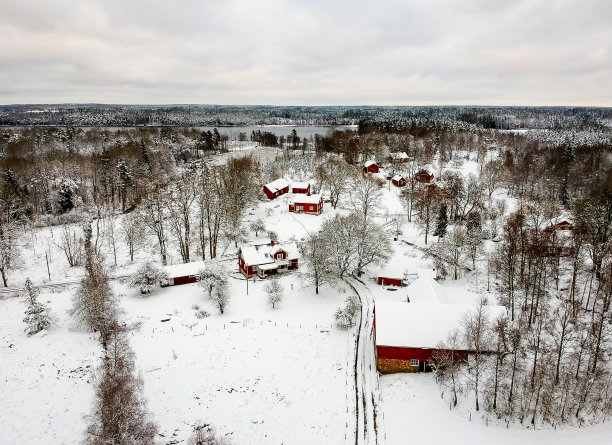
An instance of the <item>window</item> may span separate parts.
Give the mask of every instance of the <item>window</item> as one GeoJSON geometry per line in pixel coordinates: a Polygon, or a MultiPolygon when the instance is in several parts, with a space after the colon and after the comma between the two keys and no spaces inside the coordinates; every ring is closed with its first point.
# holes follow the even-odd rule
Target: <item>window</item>
{"type": "Polygon", "coordinates": [[[417,359],[411,359],[410,362],[410,366],[417,367],[415,366],[419,366],[419,360],[417,359]]]}

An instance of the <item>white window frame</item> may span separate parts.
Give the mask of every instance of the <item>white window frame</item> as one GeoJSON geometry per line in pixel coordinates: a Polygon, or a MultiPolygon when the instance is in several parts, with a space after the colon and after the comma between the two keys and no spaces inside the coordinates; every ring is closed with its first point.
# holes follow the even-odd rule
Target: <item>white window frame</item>
{"type": "Polygon", "coordinates": [[[418,359],[410,359],[410,366],[416,367],[414,366],[419,366],[419,362],[420,363],[418,359]]]}

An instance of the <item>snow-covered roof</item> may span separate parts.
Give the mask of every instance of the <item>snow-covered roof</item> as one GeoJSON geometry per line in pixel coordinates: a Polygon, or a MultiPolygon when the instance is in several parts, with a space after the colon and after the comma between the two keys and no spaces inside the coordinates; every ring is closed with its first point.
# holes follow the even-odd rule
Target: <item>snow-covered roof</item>
{"type": "Polygon", "coordinates": [[[289,186],[289,184],[287,180],[283,178],[280,178],[265,185],[265,187],[273,193],[277,191],[281,190],[289,186]]]}
{"type": "Polygon", "coordinates": [[[373,165],[376,165],[376,162],[372,160],[368,160],[370,161],[365,162],[364,167],[368,168],[369,167],[373,165]]]}
{"type": "Polygon", "coordinates": [[[242,257],[247,266],[268,264],[274,262],[273,258],[265,255],[264,249],[259,249],[255,246],[241,246],[242,257]]]}
{"type": "MultiPolygon", "coordinates": [[[[471,305],[414,304],[392,301],[377,301],[375,305],[376,331],[376,346],[427,348],[436,348],[439,343],[446,340],[449,333],[461,327],[461,323],[467,312],[475,312],[475,307],[471,305]]],[[[490,305],[488,309],[489,317],[492,320],[506,313],[506,309],[502,306],[490,305]]]]}
{"type": "Polygon", "coordinates": [[[251,266],[256,265],[261,267],[262,265],[274,263],[274,255],[280,250],[287,252],[287,259],[298,259],[297,248],[292,242],[287,244],[276,244],[273,246],[267,245],[249,245],[241,247],[242,257],[247,266],[251,266]]]}
{"type": "Polygon", "coordinates": [[[408,155],[404,152],[394,152],[389,154],[392,159],[399,160],[404,159],[408,159],[408,155]]]}
{"type": "Polygon", "coordinates": [[[164,270],[168,278],[173,278],[187,276],[191,276],[199,274],[199,272],[205,268],[205,262],[201,261],[165,266],[164,270]]]}
{"type": "Polygon", "coordinates": [[[295,182],[292,184],[292,188],[302,189],[306,189],[309,187],[309,183],[307,182],[295,182]]]}
{"type": "Polygon", "coordinates": [[[321,195],[320,194],[316,194],[306,195],[305,194],[301,196],[295,196],[292,201],[292,203],[296,203],[298,204],[302,203],[307,204],[318,204],[322,199],[321,195]]]}
{"type": "Polygon", "coordinates": [[[420,304],[433,303],[441,304],[449,302],[441,286],[434,280],[432,276],[419,270],[419,277],[407,287],[407,293],[410,303],[416,303],[420,304]]]}
{"type": "Polygon", "coordinates": [[[403,176],[399,175],[394,175],[396,176],[393,176],[392,180],[399,181],[402,179],[404,179],[403,176]]]}

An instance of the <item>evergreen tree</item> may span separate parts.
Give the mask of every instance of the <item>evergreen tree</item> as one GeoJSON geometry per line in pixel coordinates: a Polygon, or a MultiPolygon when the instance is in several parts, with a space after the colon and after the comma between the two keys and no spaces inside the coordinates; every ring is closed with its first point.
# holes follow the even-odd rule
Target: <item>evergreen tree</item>
{"type": "Polygon", "coordinates": [[[141,155],[142,161],[146,168],[149,173],[152,171],[148,153],[143,140],[141,140],[141,145],[140,143],[141,149],[141,155]]]}
{"type": "Polygon", "coordinates": [[[562,183],[561,187],[560,196],[560,200],[563,205],[566,209],[569,205],[569,201],[568,182],[568,175],[566,174],[562,183]]]}
{"type": "Polygon", "coordinates": [[[74,208],[73,197],[73,191],[65,180],[62,180],[58,194],[57,202],[59,211],[62,214],[68,212],[74,208]]]}
{"type": "Polygon", "coordinates": [[[35,287],[28,277],[25,282],[25,290],[24,294],[27,307],[23,321],[27,324],[27,328],[25,330],[29,335],[33,335],[50,326],[51,321],[50,317],[49,310],[46,306],[38,301],[39,290],[35,287]]]}
{"type": "Polygon", "coordinates": [[[436,228],[434,232],[434,236],[438,236],[440,238],[445,236],[447,232],[448,221],[447,208],[447,204],[443,202],[440,208],[438,218],[436,224],[436,228]]]}

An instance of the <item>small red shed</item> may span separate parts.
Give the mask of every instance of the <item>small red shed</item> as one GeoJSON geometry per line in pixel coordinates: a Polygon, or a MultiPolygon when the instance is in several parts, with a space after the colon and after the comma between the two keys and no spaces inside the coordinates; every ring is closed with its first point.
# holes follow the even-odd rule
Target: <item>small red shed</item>
{"type": "Polygon", "coordinates": [[[309,183],[307,182],[294,182],[292,185],[292,193],[297,194],[310,194],[311,192],[311,188],[309,183]]]}
{"type": "Polygon", "coordinates": [[[394,175],[392,179],[392,184],[397,187],[402,187],[406,186],[406,179],[400,175],[394,175]]]}
{"type": "Polygon", "coordinates": [[[197,281],[200,271],[204,270],[206,264],[202,261],[197,261],[188,263],[171,265],[163,268],[167,279],[167,286],[179,285],[184,284],[193,283],[197,281]]]}
{"type": "Polygon", "coordinates": [[[379,165],[377,165],[375,161],[369,160],[364,165],[364,172],[367,173],[378,173],[379,171],[379,165]]]}
{"type": "Polygon", "coordinates": [[[279,196],[289,192],[289,185],[288,181],[283,178],[280,178],[267,184],[263,188],[264,192],[270,200],[274,199],[279,196]]]}
{"type": "Polygon", "coordinates": [[[314,194],[312,195],[302,195],[293,199],[289,204],[289,211],[297,213],[305,213],[309,214],[318,215],[322,212],[323,206],[323,200],[321,194],[314,194]]]}

